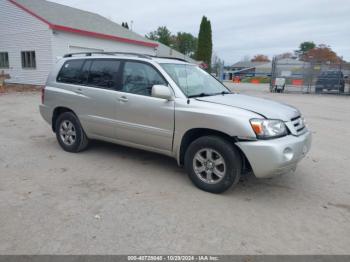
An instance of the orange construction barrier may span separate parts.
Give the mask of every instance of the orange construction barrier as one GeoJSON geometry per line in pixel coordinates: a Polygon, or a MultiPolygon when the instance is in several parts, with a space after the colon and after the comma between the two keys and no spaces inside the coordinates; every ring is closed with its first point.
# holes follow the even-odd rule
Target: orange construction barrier
{"type": "Polygon", "coordinates": [[[304,82],[302,79],[293,79],[292,81],[292,85],[301,86],[305,83],[304,82]]]}
{"type": "Polygon", "coordinates": [[[260,84],[260,81],[257,79],[253,79],[252,78],[251,83],[256,84],[260,84]]]}
{"type": "Polygon", "coordinates": [[[232,82],[235,83],[240,83],[241,82],[240,77],[236,76],[232,78],[232,82]]]}

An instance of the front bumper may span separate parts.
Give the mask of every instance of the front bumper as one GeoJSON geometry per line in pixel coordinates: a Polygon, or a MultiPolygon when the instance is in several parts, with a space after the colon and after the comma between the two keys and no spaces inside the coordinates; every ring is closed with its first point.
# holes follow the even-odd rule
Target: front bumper
{"type": "Polygon", "coordinates": [[[302,135],[298,136],[289,135],[281,138],[268,140],[263,140],[235,143],[243,152],[247,158],[251,166],[256,177],[261,178],[273,177],[274,176],[290,172],[295,170],[298,163],[307,153],[310,150],[312,137],[310,131],[308,131],[302,135]]]}

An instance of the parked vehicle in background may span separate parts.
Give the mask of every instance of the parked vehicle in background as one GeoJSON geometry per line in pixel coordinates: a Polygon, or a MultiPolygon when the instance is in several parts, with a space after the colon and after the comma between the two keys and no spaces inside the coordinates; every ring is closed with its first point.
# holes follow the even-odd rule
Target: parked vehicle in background
{"type": "Polygon", "coordinates": [[[180,166],[184,166],[192,182],[198,187],[208,192],[221,193],[238,182],[241,174],[252,171],[256,177],[263,178],[281,174],[294,170],[299,162],[309,150],[311,145],[311,132],[306,128],[302,115],[296,108],[283,104],[258,98],[233,93],[220,82],[209,74],[195,65],[182,61],[171,59],[156,58],[144,55],[115,53],[101,54],[88,53],[84,55],[79,54],[69,55],[59,61],[49,76],[42,94],[41,114],[46,121],[50,123],[60,145],[66,151],[75,153],[84,150],[92,139],[102,140],[168,155],[175,158],[180,166]]]}
{"type": "Polygon", "coordinates": [[[326,90],[328,91],[335,90],[341,93],[344,93],[345,87],[345,82],[343,73],[339,70],[330,70],[328,71],[321,72],[321,73],[318,77],[316,82],[315,91],[316,93],[320,93],[326,90]]]}
{"type": "Polygon", "coordinates": [[[272,92],[283,93],[285,89],[286,83],[286,79],[284,78],[276,78],[273,86],[271,90],[270,91],[272,92]]]}

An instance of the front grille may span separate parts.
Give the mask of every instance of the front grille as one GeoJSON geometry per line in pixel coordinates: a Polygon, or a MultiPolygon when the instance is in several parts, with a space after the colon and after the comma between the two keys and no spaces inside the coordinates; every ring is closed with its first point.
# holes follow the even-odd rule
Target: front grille
{"type": "Polygon", "coordinates": [[[304,119],[300,116],[296,117],[291,119],[292,125],[294,129],[296,134],[299,135],[303,133],[303,132],[306,128],[304,121],[304,119]]]}

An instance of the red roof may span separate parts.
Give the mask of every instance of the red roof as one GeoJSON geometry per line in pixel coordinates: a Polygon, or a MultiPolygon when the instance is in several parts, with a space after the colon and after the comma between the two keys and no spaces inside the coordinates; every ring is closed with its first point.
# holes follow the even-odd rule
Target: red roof
{"type": "Polygon", "coordinates": [[[121,26],[106,19],[96,14],[91,13],[76,9],[50,2],[44,1],[39,2],[32,0],[28,1],[28,5],[32,5],[30,9],[26,4],[23,4],[27,1],[21,0],[7,0],[16,6],[48,25],[50,29],[59,31],[63,31],[76,34],[92,37],[127,43],[156,48],[158,44],[149,40],[142,37],[133,32],[125,31],[121,26]],[[56,10],[63,11],[71,11],[80,12],[80,17],[84,18],[84,14],[85,15],[89,16],[88,19],[94,19],[101,21],[105,23],[110,28],[115,27],[116,31],[123,33],[127,33],[130,37],[124,37],[116,35],[103,32],[92,31],[81,28],[72,27],[68,25],[55,23],[54,21],[50,21],[50,17],[47,18],[43,16],[48,13],[44,9],[41,15],[40,13],[38,8],[37,12],[34,10],[32,10],[41,5],[48,5],[44,8],[51,8],[60,7],[56,10]]]}

